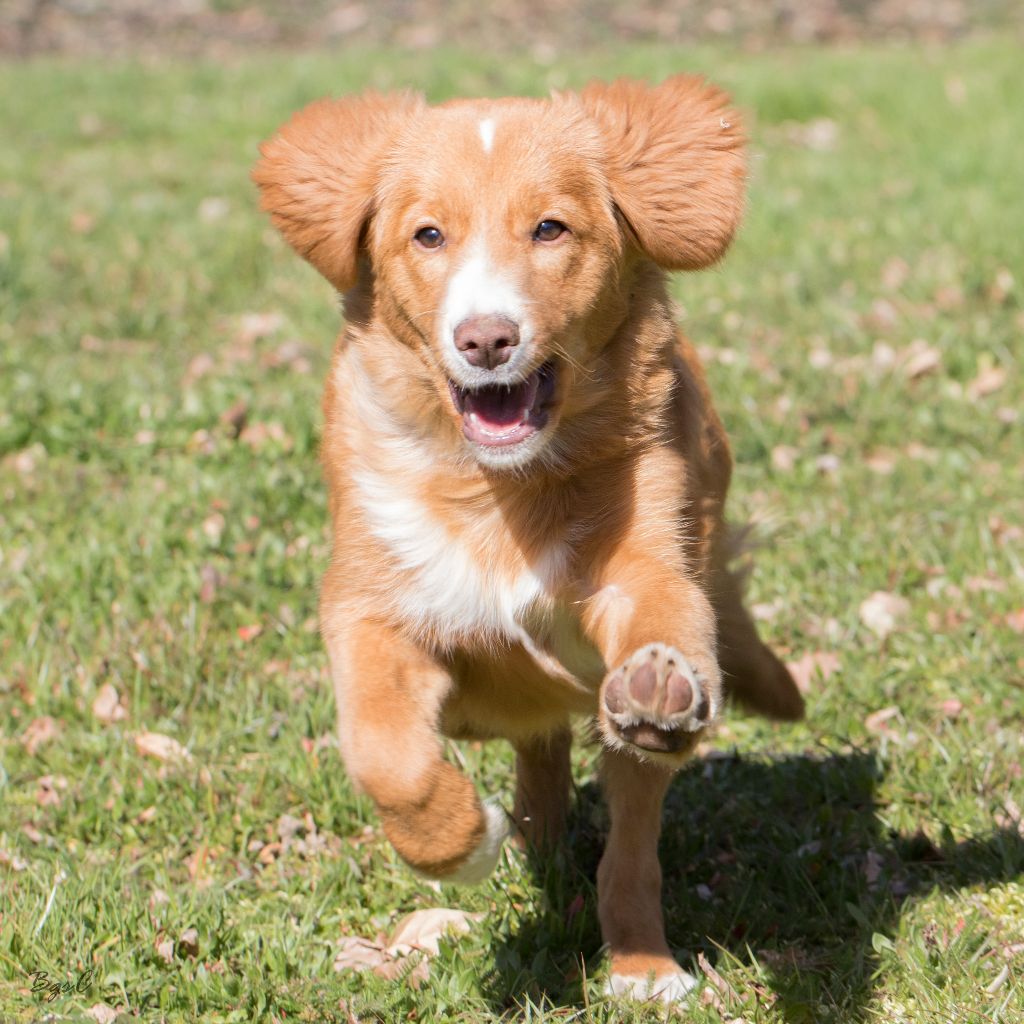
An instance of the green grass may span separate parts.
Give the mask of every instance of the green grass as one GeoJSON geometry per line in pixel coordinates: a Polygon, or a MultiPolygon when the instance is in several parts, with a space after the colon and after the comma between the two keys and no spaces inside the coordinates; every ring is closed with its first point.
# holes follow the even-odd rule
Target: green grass
{"type": "MultiPolygon", "coordinates": [[[[409,875],[383,840],[369,802],[351,791],[332,740],[333,705],[312,617],[327,553],[325,500],[316,462],[320,381],[339,318],[331,290],[282,246],[258,214],[247,174],[258,143],[298,104],[326,92],[414,83],[431,94],[541,92],[600,76],[702,69],[730,88],[750,115],[754,156],[750,210],[742,236],[721,269],[675,282],[691,336],[709,352],[709,375],[738,457],[732,513],[766,522],[750,598],[774,613],[762,628],[789,657],[832,651],[841,668],[811,690],[807,724],[780,728],[731,713],[711,755],[681,774],[669,797],[662,845],[668,937],[685,963],[704,953],[736,995],[696,1002],[694,1022],[1016,1021],[1024,1000],[1024,841],[1011,809],[1023,801],[1024,643],[1007,618],[1024,606],[1024,428],[1020,355],[1024,323],[1024,208],[1019,49],[991,41],[947,50],[867,49],[765,53],[621,49],[544,65],[463,53],[264,56],[239,62],[137,66],[47,62],[0,67],[4,112],[0,173],[0,1020],[76,1019],[98,1001],[150,1021],[340,1020],[431,1021],[645,1021],[660,1015],[606,1004],[593,880],[604,824],[590,747],[577,752],[578,803],[564,857],[536,866],[510,854],[492,881],[476,890],[437,892],[409,875]],[[432,905],[487,912],[471,933],[442,948],[424,988],[331,970],[336,940],[347,934],[375,935],[410,910],[432,905]],[[905,596],[910,612],[884,642],[860,623],[858,604],[876,589],[905,596]],[[261,863],[257,846],[277,839],[281,816],[310,814],[322,840],[261,863]],[[133,737],[145,729],[175,737],[193,756],[179,769],[139,755],[133,737]],[[915,380],[887,362],[920,338],[940,353],[939,367],[915,380]],[[88,990],[42,1003],[29,974],[72,979],[93,968],[88,990]],[[103,726],[91,706],[104,683],[120,692],[128,718],[103,726]],[[60,732],[31,753],[22,740],[29,723],[49,715],[60,732]],[[220,415],[240,401],[257,433],[240,442],[220,415]],[[1006,372],[1000,389],[979,398],[969,384],[991,367],[1006,372]],[[806,125],[821,118],[835,126],[826,148],[808,147],[806,125]],[[157,946],[196,928],[198,952],[177,945],[168,963],[157,946]],[[899,709],[878,732],[864,718],[891,705],[899,709]],[[780,446],[795,448],[793,468],[778,468],[780,446]]],[[[511,757],[500,745],[461,751],[481,788],[511,801],[511,757]]]]}

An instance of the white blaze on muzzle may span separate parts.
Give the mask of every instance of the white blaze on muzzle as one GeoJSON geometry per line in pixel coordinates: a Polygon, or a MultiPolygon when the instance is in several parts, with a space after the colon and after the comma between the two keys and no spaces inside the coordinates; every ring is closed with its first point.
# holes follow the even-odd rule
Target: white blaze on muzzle
{"type": "Polygon", "coordinates": [[[463,387],[482,386],[486,384],[515,382],[521,378],[523,369],[530,361],[530,344],[533,333],[527,313],[528,302],[518,289],[500,269],[494,266],[482,238],[469,244],[464,259],[449,281],[442,305],[440,323],[440,340],[442,356],[452,379],[463,387]],[[470,365],[455,345],[455,331],[460,324],[471,316],[504,316],[519,327],[519,342],[516,350],[508,361],[491,371],[470,365]]]}

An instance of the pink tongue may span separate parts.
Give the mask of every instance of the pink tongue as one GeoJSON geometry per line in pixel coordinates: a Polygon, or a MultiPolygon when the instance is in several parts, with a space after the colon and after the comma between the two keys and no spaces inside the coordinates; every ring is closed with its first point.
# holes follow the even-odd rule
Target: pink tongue
{"type": "Polygon", "coordinates": [[[490,387],[467,393],[464,400],[464,414],[474,413],[483,425],[497,429],[506,429],[522,422],[526,395],[526,383],[511,388],[499,387],[490,387]]]}

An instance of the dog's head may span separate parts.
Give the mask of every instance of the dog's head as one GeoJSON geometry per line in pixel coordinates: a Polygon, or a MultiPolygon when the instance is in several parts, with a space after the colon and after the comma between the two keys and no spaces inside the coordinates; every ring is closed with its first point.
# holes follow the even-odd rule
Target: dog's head
{"type": "Polygon", "coordinates": [[[254,175],[264,206],[288,242],[340,291],[372,287],[372,318],[384,321],[389,335],[418,356],[450,418],[479,462],[493,468],[525,466],[546,446],[593,360],[623,322],[628,303],[625,269],[640,259],[670,270],[704,268],[719,259],[730,242],[742,212],[745,171],[740,130],[723,94],[701,80],[679,75],[654,88],[627,79],[541,100],[458,101],[434,108],[412,94],[375,95],[320,101],[302,110],[265,145],[254,175]]]}

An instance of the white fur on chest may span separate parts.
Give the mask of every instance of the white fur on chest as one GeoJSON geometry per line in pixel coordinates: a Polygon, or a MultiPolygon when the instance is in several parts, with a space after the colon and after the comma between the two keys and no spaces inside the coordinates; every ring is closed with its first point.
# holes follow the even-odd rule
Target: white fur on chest
{"type": "Polygon", "coordinates": [[[523,641],[523,621],[527,613],[548,602],[563,567],[565,555],[563,545],[554,545],[540,562],[510,572],[488,558],[486,534],[471,545],[434,517],[422,502],[404,492],[384,474],[364,467],[353,475],[358,495],[370,531],[382,542],[399,567],[405,571],[405,578],[392,596],[397,612],[414,629],[458,641],[464,638],[523,641]]]}

